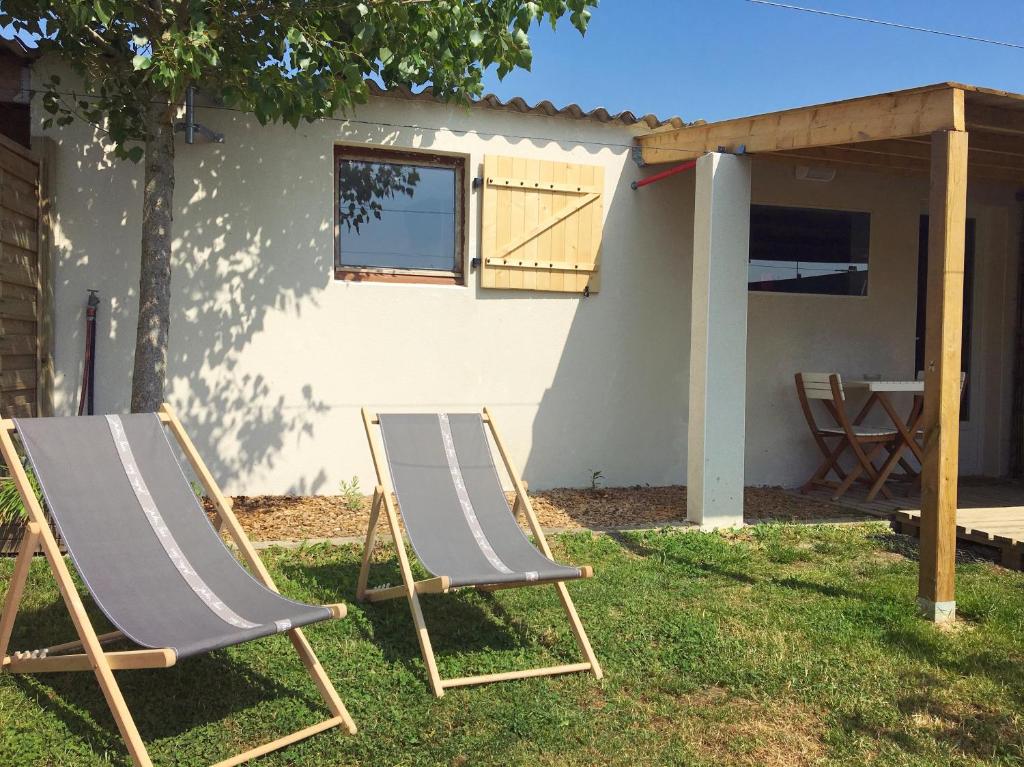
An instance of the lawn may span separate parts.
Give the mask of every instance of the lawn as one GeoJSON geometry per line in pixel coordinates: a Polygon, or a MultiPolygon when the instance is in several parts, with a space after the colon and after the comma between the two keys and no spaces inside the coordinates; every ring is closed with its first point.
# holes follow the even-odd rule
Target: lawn
{"type": "MultiPolygon", "coordinates": [[[[733,535],[640,531],[613,537],[580,533],[553,538],[555,553],[571,562],[594,564],[596,578],[569,586],[607,675],[603,682],[583,674],[454,690],[438,701],[430,695],[405,602],[351,607],[348,619],[309,628],[308,635],[359,726],[359,735],[323,734],[257,763],[303,767],[335,765],[579,765],[953,765],[1024,764],[1024,576],[978,561],[959,568],[959,623],[941,630],[915,616],[916,569],[912,544],[876,523],[840,527],[761,525],[733,535]]],[[[276,637],[182,663],[172,670],[118,673],[156,765],[205,765],[326,715],[286,638],[276,637]]],[[[552,588],[423,597],[443,676],[450,676],[577,660],[576,649],[552,588]]],[[[126,754],[91,675],[0,676],[0,765],[124,765],[126,754]]],[[[283,592],[315,603],[352,598],[358,566],[358,548],[319,546],[264,554],[283,592]]],[[[43,561],[35,562],[13,647],[34,647],[67,639],[73,634],[43,561]]],[[[396,569],[378,566],[372,581],[399,583],[396,569]]],[[[0,579],[10,576],[12,561],[0,561],[0,579]]]]}

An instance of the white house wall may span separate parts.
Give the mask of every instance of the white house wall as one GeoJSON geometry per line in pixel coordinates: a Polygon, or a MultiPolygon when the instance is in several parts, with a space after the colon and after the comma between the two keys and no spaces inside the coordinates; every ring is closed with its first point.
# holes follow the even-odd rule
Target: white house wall
{"type": "MultiPolygon", "coordinates": [[[[663,186],[660,194],[636,194],[628,183],[641,175],[630,158],[631,129],[588,122],[414,103],[387,98],[357,110],[358,123],[330,122],[264,128],[248,116],[224,110],[199,109],[199,121],[227,135],[224,145],[177,143],[173,293],[169,398],[230,493],[337,492],[339,482],[359,475],[363,489],[373,486],[373,474],[358,413],[363,404],[382,410],[469,409],[490,405],[532,487],[588,485],[595,470],[610,484],[680,482],[685,471],[689,258],[688,187],[682,179],[663,186]],[[335,282],[333,275],[333,146],[342,141],[467,154],[470,178],[478,173],[485,153],[601,164],[606,178],[602,292],[592,297],[481,290],[474,272],[467,287],[335,282]],[[379,126],[372,123],[445,127],[441,130],[379,126]]],[[[88,287],[101,289],[96,402],[98,413],[128,408],[137,301],[141,167],[107,161],[84,125],[49,132],[58,142],[56,176],[56,411],[70,413],[76,402],[83,356],[83,306],[88,287]]],[[[479,192],[471,193],[468,257],[478,256],[479,192]]]]}
{"type": "MultiPolygon", "coordinates": [[[[679,483],[685,481],[693,180],[687,173],[633,193],[628,183],[644,174],[631,161],[628,146],[638,128],[381,98],[352,115],[358,122],[324,121],[292,127],[262,126],[245,114],[201,108],[199,122],[227,135],[224,145],[177,143],[169,397],[217,476],[231,493],[333,493],[354,475],[369,489],[374,479],[358,413],[362,404],[381,410],[472,409],[489,404],[532,488],[587,485],[598,470],[608,485],[679,483]],[[479,289],[473,272],[466,287],[337,282],[333,277],[333,146],[342,141],[468,155],[468,176],[477,175],[485,153],[601,164],[606,178],[601,293],[591,297],[479,289]]],[[[746,482],[797,485],[813,467],[814,455],[792,391],[796,369],[912,374],[917,218],[927,197],[924,182],[888,179],[844,173],[832,184],[797,183],[786,167],[754,163],[753,201],[852,208],[873,212],[869,298],[753,294],[749,303],[746,482]]],[[[136,321],[142,168],[107,159],[90,130],[80,124],[47,133],[59,144],[54,155],[56,412],[71,413],[76,405],[83,355],[83,308],[88,287],[101,289],[96,402],[98,413],[127,409],[136,321]]],[[[1005,272],[1016,226],[1003,207],[999,234],[984,246],[995,270],[985,284],[999,307],[986,311],[985,323],[1008,323],[1005,272]]],[[[471,192],[467,258],[479,255],[479,192],[471,192]]],[[[979,404],[986,419],[1004,418],[1009,386],[979,404]]],[[[978,447],[982,468],[998,465],[1005,448],[978,447]]]]}
{"type": "MultiPolygon", "coordinates": [[[[819,454],[807,435],[792,378],[795,371],[840,372],[846,378],[862,378],[865,374],[893,378],[914,377],[919,219],[928,209],[928,178],[886,175],[842,169],[831,183],[796,181],[793,168],[770,160],[755,163],[752,197],[754,203],[864,211],[872,214],[868,297],[754,293],[749,294],[746,475],[748,484],[798,484],[805,480],[819,454]]],[[[990,188],[971,183],[967,214],[977,220],[975,262],[972,392],[969,420],[961,425],[961,474],[1001,475],[1007,471],[1012,353],[1011,342],[1016,280],[1017,219],[1011,188],[990,188]]],[[[851,410],[861,404],[851,392],[851,410]]],[[[898,403],[903,410],[909,409],[909,399],[898,403]]]]}

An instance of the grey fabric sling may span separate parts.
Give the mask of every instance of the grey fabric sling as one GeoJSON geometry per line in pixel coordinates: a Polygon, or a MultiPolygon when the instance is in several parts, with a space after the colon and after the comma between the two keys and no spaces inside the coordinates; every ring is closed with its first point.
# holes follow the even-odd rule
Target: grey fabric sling
{"type": "Polygon", "coordinates": [[[581,577],[580,570],[556,564],[535,548],[516,522],[503,491],[480,414],[380,414],[379,420],[389,467],[401,513],[412,547],[425,568],[436,576],[449,576],[451,586],[478,585],[530,581],[570,580],[581,577]]]}
{"type": "Polygon", "coordinates": [[[101,610],[126,637],[146,648],[172,648],[180,659],[331,618],[329,609],[290,601],[262,585],[241,566],[213,529],[188,482],[168,440],[165,429],[155,413],[119,416],[15,419],[16,427],[41,487],[48,508],[78,572],[101,610]]]}

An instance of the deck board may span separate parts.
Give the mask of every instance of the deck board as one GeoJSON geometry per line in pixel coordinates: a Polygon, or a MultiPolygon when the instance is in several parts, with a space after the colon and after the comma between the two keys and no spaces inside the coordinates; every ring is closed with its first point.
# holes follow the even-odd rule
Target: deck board
{"type": "MultiPolygon", "coordinates": [[[[960,486],[958,495],[957,534],[959,539],[992,547],[1001,550],[1003,564],[1018,569],[1024,569],[1021,553],[1024,548],[1024,483],[1012,482],[993,482],[986,484],[965,483],[960,486]]],[[[899,528],[915,534],[920,524],[920,497],[916,495],[900,496],[897,489],[894,499],[880,499],[870,502],[852,492],[837,501],[831,500],[828,489],[817,489],[805,495],[796,490],[790,491],[794,496],[813,499],[846,511],[852,510],[892,521],[899,528]]]]}

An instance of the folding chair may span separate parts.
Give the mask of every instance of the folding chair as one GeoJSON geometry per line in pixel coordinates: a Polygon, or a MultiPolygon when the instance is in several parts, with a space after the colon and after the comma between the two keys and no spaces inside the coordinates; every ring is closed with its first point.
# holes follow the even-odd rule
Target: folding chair
{"type": "MultiPolygon", "coordinates": [[[[908,495],[913,488],[920,489],[920,472],[911,465],[903,456],[904,450],[909,450],[919,464],[923,463],[924,451],[923,443],[925,434],[924,421],[924,398],[923,393],[915,396],[909,413],[906,420],[903,434],[905,445],[890,455],[881,470],[880,475],[883,479],[894,467],[894,464],[898,462],[904,473],[901,477],[910,483],[907,490],[908,495]]],[[[960,396],[962,404],[966,389],[967,373],[962,371],[960,375],[960,396]]],[[[919,370],[916,374],[916,381],[925,381],[925,371],[919,370]]]]}
{"type": "Polygon", "coordinates": [[[588,671],[600,679],[603,674],[566,587],[566,580],[593,577],[590,566],[574,568],[556,564],[525,489],[486,407],[481,414],[417,414],[373,415],[363,408],[363,420],[378,479],[357,587],[358,600],[374,602],[406,596],[434,694],[440,698],[448,688],[507,680],[588,671]],[[444,679],[440,677],[419,602],[420,593],[446,593],[455,588],[473,587],[485,591],[550,583],[554,584],[585,662],[517,671],[444,679]],[[394,539],[403,580],[403,586],[367,589],[370,560],[382,508],[394,539]],[[435,577],[415,582],[399,524],[385,467],[387,463],[407,534],[420,563],[435,577]],[[488,428],[517,494],[514,509],[508,505],[493,459],[487,435],[488,428]],[[518,513],[524,513],[539,548],[533,545],[516,522],[518,513]],[[373,426],[379,425],[384,444],[384,454],[378,447],[373,426]]]}
{"type": "MultiPolygon", "coordinates": [[[[890,447],[896,440],[898,432],[895,428],[868,426],[859,423],[867,408],[851,421],[845,407],[845,392],[840,375],[835,373],[796,373],[795,378],[797,391],[803,413],[817,445],[822,453],[823,459],[816,471],[800,490],[805,494],[815,487],[825,487],[833,490],[832,499],[836,500],[847,492],[853,482],[866,475],[866,481],[873,484],[880,475],[873,462],[880,452],[890,447]],[[834,425],[818,425],[811,404],[812,400],[820,401],[833,420],[834,425]],[[840,459],[849,449],[858,462],[848,474],[840,464],[840,459]],[[828,479],[833,472],[838,477],[838,481],[828,479]]],[[[883,485],[879,490],[887,499],[893,496],[883,485]]]]}
{"type": "Polygon", "coordinates": [[[157,414],[4,420],[0,425],[0,450],[28,512],[28,531],[19,551],[0,618],[0,654],[3,671],[14,673],[93,671],[135,766],[153,765],[113,674],[117,670],[166,668],[185,658],[278,633],[286,633],[333,715],[326,720],[223,761],[217,767],[234,766],[338,726],[354,734],[356,727],[301,631],[302,626],[346,615],[345,605],[310,606],[282,597],[187,434],[168,405],[157,414]],[[11,634],[33,554],[41,543],[79,639],[43,649],[7,655],[11,634]],[[20,460],[11,434],[16,431],[37,477],[49,512],[73,562],[94,602],[118,630],[97,636],[20,460]],[[169,427],[216,507],[219,523],[226,527],[252,574],[231,553],[207,518],[181,468],[163,426],[169,427]],[[144,649],[107,651],[104,644],[124,639],[144,649]]]}

